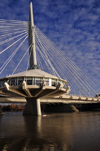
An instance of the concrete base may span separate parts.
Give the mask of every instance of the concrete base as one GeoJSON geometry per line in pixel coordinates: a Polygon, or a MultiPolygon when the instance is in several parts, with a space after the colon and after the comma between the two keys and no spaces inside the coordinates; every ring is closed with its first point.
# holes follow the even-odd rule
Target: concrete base
{"type": "Polygon", "coordinates": [[[27,102],[27,103],[24,110],[23,115],[41,115],[41,111],[40,100],[36,98],[32,97],[33,98],[26,98],[27,102]]]}

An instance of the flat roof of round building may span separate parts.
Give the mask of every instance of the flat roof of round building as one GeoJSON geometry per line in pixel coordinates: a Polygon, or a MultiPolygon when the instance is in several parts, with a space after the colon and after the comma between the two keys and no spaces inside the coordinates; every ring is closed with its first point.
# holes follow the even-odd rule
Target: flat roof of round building
{"type": "Polygon", "coordinates": [[[58,79],[59,78],[53,75],[43,71],[39,69],[32,69],[30,70],[26,70],[26,71],[15,74],[7,76],[5,77],[8,78],[12,78],[15,77],[13,78],[18,77],[41,77],[50,78],[54,78],[58,79]]]}
{"type": "Polygon", "coordinates": [[[0,79],[1,80],[3,80],[7,78],[10,79],[11,78],[24,77],[37,77],[50,78],[62,80],[62,81],[67,82],[66,80],[59,78],[53,75],[43,71],[39,69],[30,69],[32,70],[28,70],[21,72],[20,72],[16,74],[10,75],[0,79]]]}

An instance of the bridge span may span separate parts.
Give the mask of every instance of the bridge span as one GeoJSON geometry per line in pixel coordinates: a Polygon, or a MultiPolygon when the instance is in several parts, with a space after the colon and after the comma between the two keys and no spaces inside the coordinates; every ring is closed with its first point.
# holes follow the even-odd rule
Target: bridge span
{"type": "MultiPolygon", "coordinates": [[[[98,103],[100,103],[100,98],[92,97],[77,96],[69,95],[64,95],[62,96],[57,96],[53,98],[52,97],[48,98],[39,98],[41,104],[42,103],[56,103],[71,104],[88,104],[95,103],[93,104],[98,103]]],[[[27,103],[26,99],[23,97],[2,97],[4,96],[0,97],[0,103],[27,103]]]]}

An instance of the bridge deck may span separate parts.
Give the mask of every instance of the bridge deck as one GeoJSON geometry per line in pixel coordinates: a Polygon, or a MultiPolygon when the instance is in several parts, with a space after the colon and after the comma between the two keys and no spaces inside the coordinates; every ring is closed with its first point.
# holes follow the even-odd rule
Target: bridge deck
{"type": "MultiPolygon", "coordinates": [[[[63,95],[63,96],[51,98],[41,98],[40,101],[42,103],[59,103],[74,104],[83,104],[96,103],[100,103],[100,98],[85,97],[81,96],[82,97],[78,96],[73,96],[67,95],[63,95]]],[[[6,97],[0,97],[0,103],[26,103],[26,99],[23,97],[8,97],[10,98],[6,97]]]]}

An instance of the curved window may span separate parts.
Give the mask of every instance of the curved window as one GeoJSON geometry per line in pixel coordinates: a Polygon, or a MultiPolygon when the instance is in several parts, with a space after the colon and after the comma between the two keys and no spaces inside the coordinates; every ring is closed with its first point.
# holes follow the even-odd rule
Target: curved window
{"type": "Polygon", "coordinates": [[[10,80],[10,84],[11,86],[15,86],[16,85],[15,82],[15,78],[11,79],[10,80]]]}
{"type": "Polygon", "coordinates": [[[49,86],[49,78],[44,78],[43,80],[46,85],[49,86]]]}
{"type": "Polygon", "coordinates": [[[33,78],[31,77],[27,77],[26,80],[27,85],[31,85],[35,83],[33,83],[33,78]]]}
{"type": "Polygon", "coordinates": [[[66,89],[67,87],[67,83],[60,80],[58,80],[58,84],[62,85],[62,88],[66,89]]]}
{"type": "Polygon", "coordinates": [[[60,84],[61,86],[62,82],[61,80],[60,80],[58,80],[58,84],[60,84]]]}
{"type": "Polygon", "coordinates": [[[17,79],[17,85],[22,85],[22,84],[24,80],[24,78],[22,77],[18,78],[17,79]]]}
{"type": "Polygon", "coordinates": [[[66,89],[67,87],[66,83],[62,81],[62,88],[66,89]]]}
{"type": "Polygon", "coordinates": [[[66,89],[67,87],[67,85],[64,81],[63,85],[64,84],[63,88],[66,89]]]}
{"type": "Polygon", "coordinates": [[[35,85],[39,85],[39,87],[42,83],[42,78],[35,78],[35,85]]]}
{"type": "Polygon", "coordinates": [[[4,81],[0,81],[0,87],[4,87],[4,81]]]}
{"type": "Polygon", "coordinates": [[[52,86],[56,86],[57,84],[57,83],[56,79],[50,79],[52,80],[51,83],[52,86]]]}

